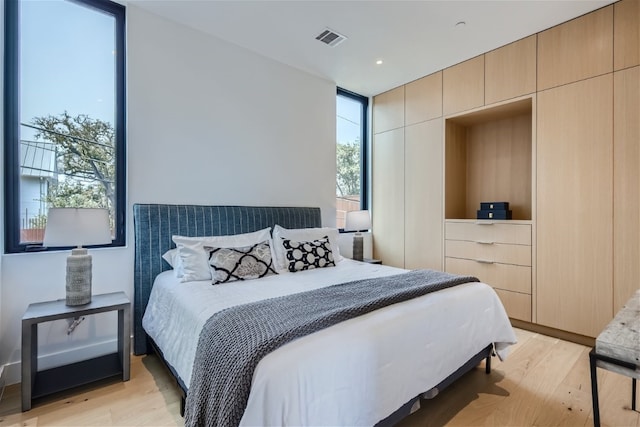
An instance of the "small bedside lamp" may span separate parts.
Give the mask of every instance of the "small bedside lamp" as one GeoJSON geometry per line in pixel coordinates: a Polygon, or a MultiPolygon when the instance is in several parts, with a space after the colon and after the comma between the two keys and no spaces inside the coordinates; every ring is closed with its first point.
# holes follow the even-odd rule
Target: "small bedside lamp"
{"type": "Polygon", "coordinates": [[[108,213],[107,209],[82,208],[52,208],[48,210],[47,222],[42,246],[51,247],[76,246],[67,259],[66,280],[66,305],[73,306],[88,304],[91,300],[92,258],[82,245],[94,245],[111,243],[112,239],[110,230],[108,213]]]}
{"type": "Polygon", "coordinates": [[[358,211],[350,211],[346,213],[345,231],[356,231],[353,240],[353,252],[352,259],[362,261],[363,259],[363,238],[360,231],[371,229],[371,218],[368,210],[360,210],[358,211]]]}

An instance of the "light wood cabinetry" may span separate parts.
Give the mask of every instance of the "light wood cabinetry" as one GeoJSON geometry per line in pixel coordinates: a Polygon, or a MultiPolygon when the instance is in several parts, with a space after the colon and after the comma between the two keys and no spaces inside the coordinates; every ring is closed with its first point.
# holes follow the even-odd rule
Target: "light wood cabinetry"
{"type": "Polygon", "coordinates": [[[405,125],[410,125],[440,117],[442,116],[442,72],[440,71],[412,82],[405,85],[405,125]]]}
{"type": "Polygon", "coordinates": [[[447,272],[474,276],[497,289],[509,316],[524,321],[531,322],[532,286],[532,227],[528,221],[465,221],[447,220],[445,227],[445,266],[447,272]]]}
{"type": "Polygon", "coordinates": [[[529,322],[533,318],[532,297],[529,295],[522,293],[515,292],[494,288],[502,302],[509,317],[515,319],[521,320],[529,322]]]}
{"type": "Polygon", "coordinates": [[[640,274],[640,126],[640,67],[635,67],[614,73],[614,133],[614,216],[613,220],[614,230],[614,298],[613,313],[618,312],[639,286],[638,281],[640,274]]]}
{"type": "Polygon", "coordinates": [[[375,134],[395,129],[402,128],[404,125],[404,85],[376,96],[373,102],[373,128],[375,134]]]}
{"type": "Polygon", "coordinates": [[[448,272],[475,276],[497,289],[510,318],[532,322],[533,263],[532,250],[532,204],[533,124],[535,120],[535,105],[534,95],[478,109],[445,119],[445,267],[448,272]],[[504,221],[475,220],[481,202],[509,201],[514,220],[504,221]]]}
{"type": "Polygon", "coordinates": [[[623,0],[613,5],[614,9],[614,69],[619,70],[630,67],[640,65],[640,0],[623,0]]]}
{"type": "Polygon", "coordinates": [[[495,243],[527,245],[532,245],[531,230],[530,223],[518,221],[498,221],[474,220],[472,221],[447,221],[446,228],[446,233],[447,239],[458,240],[467,240],[485,243],[495,243]]]}
{"type": "Polygon", "coordinates": [[[372,223],[374,232],[373,243],[373,252],[374,258],[379,259],[386,265],[404,267],[404,206],[405,202],[404,193],[404,128],[401,128],[374,135],[373,152],[372,188],[374,196],[372,202],[372,223]]]}
{"type": "Polygon", "coordinates": [[[613,75],[601,76],[538,93],[537,174],[537,321],[543,325],[595,338],[612,317],[612,290],[613,258],[612,254],[613,184],[613,75]]]}
{"type": "Polygon", "coordinates": [[[481,109],[445,119],[445,219],[475,218],[481,202],[496,201],[508,201],[513,212],[513,219],[532,220],[532,125],[534,112],[532,96],[515,101],[481,109]]]}
{"type": "Polygon", "coordinates": [[[538,34],[538,56],[537,65],[538,91],[553,87],[608,73],[613,70],[613,5],[604,8],[559,25],[538,34]]]}
{"type": "Polygon", "coordinates": [[[442,253],[443,227],[442,209],[443,203],[442,188],[442,119],[437,119],[406,127],[405,132],[405,259],[404,267],[408,269],[427,268],[441,270],[443,257],[442,253]]]}
{"type": "MultiPolygon", "coordinates": [[[[447,271],[474,276],[496,288],[511,292],[518,292],[528,295],[530,301],[531,287],[531,267],[508,264],[498,257],[489,260],[481,259],[465,259],[452,256],[447,256],[446,261],[447,271]]],[[[509,313],[510,317],[514,317],[521,320],[530,321],[530,318],[522,319],[520,313],[509,313]]],[[[452,255],[458,255],[453,252],[452,255]]]]}
{"type": "Polygon", "coordinates": [[[536,62],[537,36],[534,35],[494,50],[485,54],[485,104],[490,104],[536,92],[536,62]]]}
{"type": "Polygon", "coordinates": [[[484,54],[475,58],[466,61],[448,68],[443,71],[443,114],[447,115],[479,107],[484,105],[484,54]]]}
{"type": "MultiPolygon", "coordinates": [[[[497,243],[490,241],[478,241],[454,240],[446,239],[446,251],[449,256],[453,256],[457,258],[480,260],[495,260],[499,259],[502,263],[509,264],[531,266],[531,246],[522,244],[511,244],[497,243]]],[[[529,288],[527,292],[531,292],[529,288]]]]}
{"type": "Polygon", "coordinates": [[[373,188],[374,210],[381,209],[384,224],[377,228],[374,211],[374,236],[380,257],[401,267],[433,267],[439,262],[448,271],[475,275],[493,286],[512,318],[538,324],[532,327],[580,338],[595,337],[638,287],[637,278],[640,274],[640,48],[640,0],[621,0],[611,5],[420,79],[381,95],[374,102],[375,130],[404,129],[404,134],[392,137],[404,142],[394,154],[387,145],[374,160],[374,178],[390,181],[373,188]],[[476,212],[481,201],[509,201],[514,220],[476,223],[476,212]],[[431,143],[438,136],[436,123],[440,123],[441,145],[431,143]],[[436,198],[438,182],[442,187],[440,202],[436,198]],[[439,247],[430,243],[441,238],[439,247]]]}

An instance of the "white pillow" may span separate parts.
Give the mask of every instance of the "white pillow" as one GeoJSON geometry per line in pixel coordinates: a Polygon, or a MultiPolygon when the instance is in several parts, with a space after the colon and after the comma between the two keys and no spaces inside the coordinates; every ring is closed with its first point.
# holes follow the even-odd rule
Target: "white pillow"
{"type": "Polygon", "coordinates": [[[339,233],[337,229],[328,227],[318,228],[286,229],[276,224],[273,231],[273,246],[275,253],[276,267],[277,271],[286,270],[287,266],[286,251],[282,243],[282,238],[298,241],[312,241],[321,239],[326,235],[329,239],[333,256],[334,262],[339,262],[344,258],[339,254],[338,241],[338,237],[339,233]]]}
{"type": "Polygon", "coordinates": [[[209,246],[221,248],[227,248],[248,246],[262,242],[271,240],[270,227],[264,229],[255,232],[235,235],[221,236],[191,237],[187,237],[174,235],[172,238],[177,248],[181,260],[183,276],[182,275],[181,282],[204,280],[211,280],[212,278],[209,268],[208,259],[208,253],[204,250],[204,246],[209,246]]]}
{"type": "Polygon", "coordinates": [[[178,252],[177,248],[166,251],[161,257],[171,266],[175,273],[175,276],[179,278],[183,277],[182,262],[178,252]]]}

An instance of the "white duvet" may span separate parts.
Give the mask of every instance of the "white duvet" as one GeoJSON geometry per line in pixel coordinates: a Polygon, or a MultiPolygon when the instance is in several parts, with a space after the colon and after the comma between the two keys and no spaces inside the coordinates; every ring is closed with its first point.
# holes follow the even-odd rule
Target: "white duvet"
{"type": "MultiPolygon", "coordinates": [[[[505,357],[509,345],[517,341],[500,300],[491,287],[482,283],[468,283],[384,308],[292,341],[263,358],[254,372],[251,392],[241,425],[372,425],[388,416],[413,397],[435,386],[488,344],[495,343],[499,357],[505,357]]],[[[143,327],[163,351],[166,360],[176,371],[185,385],[189,386],[199,333],[207,319],[214,313],[228,307],[262,299],[305,291],[357,279],[397,274],[405,270],[385,266],[362,263],[344,259],[335,267],[269,276],[261,279],[212,286],[209,281],[180,283],[171,271],[162,272],[156,279],[143,320],[143,327]]]]}

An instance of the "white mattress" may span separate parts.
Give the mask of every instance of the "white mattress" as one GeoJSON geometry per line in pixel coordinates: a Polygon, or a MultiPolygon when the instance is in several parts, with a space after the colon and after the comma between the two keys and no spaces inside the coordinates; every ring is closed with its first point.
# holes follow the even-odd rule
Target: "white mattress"
{"type": "MultiPolygon", "coordinates": [[[[495,343],[499,356],[505,357],[508,346],[517,341],[503,307],[493,289],[484,283],[470,283],[429,294],[406,302],[395,304],[290,342],[262,359],[254,372],[252,389],[241,425],[372,425],[389,415],[413,397],[435,386],[489,343],[495,343]]],[[[213,313],[234,305],[318,288],[361,278],[375,277],[402,273],[401,269],[357,262],[345,259],[335,267],[269,276],[261,279],[213,286],[208,281],[182,283],[169,271],[160,274],[156,279],[143,320],[143,327],[163,351],[166,361],[173,366],[185,385],[189,387],[199,331],[213,313]]]]}

